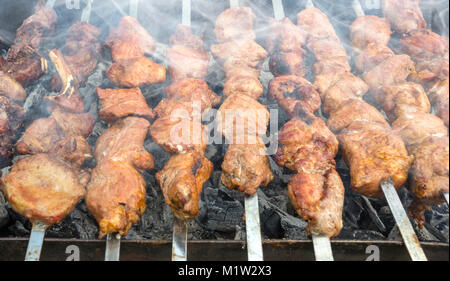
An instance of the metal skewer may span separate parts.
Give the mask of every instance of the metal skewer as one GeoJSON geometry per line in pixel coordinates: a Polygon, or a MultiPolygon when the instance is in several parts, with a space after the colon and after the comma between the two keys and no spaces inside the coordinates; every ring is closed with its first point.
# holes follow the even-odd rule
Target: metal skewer
{"type": "MultiPolygon", "coordinates": [[[[35,221],[37,222],[33,222],[32,230],[30,236],[27,248],[26,256],[25,257],[25,261],[39,261],[42,248],[46,230],[46,229],[50,226],[44,223],[40,222],[35,221]]],[[[53,8],[56,0],[48,0],[45,4],[53,8]]]]}
{"type": "MultiPolygon", "coordinates": [[[[258,194],[256,193],[250,196],[245,196],[245,207],[246,235],[247,245],[248,261],[263,261],[263,254],[261,233],[260,226],[260,219],[258,198],[258,194]]],[[[230,0],[230,8],[239,7],[239,0],[230,0]]]]}
{"type": "MultiPolygon", "coordinates": [[[[329,238],[325,235],[316,233],[311,234],[312,237],[315,255],[316,261],[334,261],[334,259],[331,246],[331,242],[329,238]]],[[[283,7],[282,0],[272,0],[274,11],[275,18],[278,20],[284,19],[285,15],[283,7]]],[[[308,0],[306,4],[306,8],[314,7],[313,1],[308,0]]]]}
{"type": "MultiPolygon", "coordinates": [[[[381,183],[381,187],[401,234],[406,247],[413,261],[426,261],[427,259],[421,246],[420,243],[402,204],[392,181],[390,180],[381,183]]],[[[353,0],[352,6],[357,16],[360,17],[365,15],[364,11],[361,6],[359,0],[353,0]]]]}
{"type": "Polygon", "coordinates": [[[443,196],[447,204],[448,206],[449,204],[449,193],[447,192],[442,192],[442,196],[443,196]]]}
{"type": "MultiPolygon", "coordinates": [[[[187,261],[187,234],[188,230],[187,221],[183,219],[179,218],[175,216],[174,219],[173,233],[172,250],[172,261],[187,261]]],[[[182,25],[190,27],[191,25],[191,0],[182,0],[182,25]]]]}

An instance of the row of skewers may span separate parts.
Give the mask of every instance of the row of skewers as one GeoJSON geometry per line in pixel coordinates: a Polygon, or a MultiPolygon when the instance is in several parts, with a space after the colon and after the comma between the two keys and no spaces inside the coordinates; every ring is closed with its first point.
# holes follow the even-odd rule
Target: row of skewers
{"type": "MultiPolygon", "coordinates": [[[[352,179],[352,188],[365,196],[376,197],[383,195],[382,184],[391,179],[395,188],[403,186],[411,172],[411,191],[417,197],[409,212],[423,223],[423,211],[431,205],[442,203],[441,192],[448,192],[448,129],[442,120],[430,114],[430,105],[424,89],[438,110],[438,115],[448,123],[448,90],[445,97],[445,64],[448,72],[448,40],[420,27],[411,35],[412,30],[399,27],[389,9],[384,12],[399,32],[406,32],[404,52],[409,52],[421,69],[416,73],[413,62],[407,55],[396,55],[388,47],[390,28],[387,19],[360,16],[351,27],[351,39],[358,57],[356,62],[361,78],[352,74],[347,54],[326,15],[312,6],[299,13],[297,26],[286,18],[271,21],[271,31],[266,43],[266,50],[255,42],[253,27],[254,14],[249,7],[232,7],[220,15],[216,22],[215,33],[218,44],[211,47],[212,54],[223,66],[226,76],[223,101],[217,115],[218,130],[230,143],[222,165],[221,181],[227,188],[240,190],[249,198],[257,199],[257,189],[269,183],[273,178],[263,140],[270,117],[266,107],[257,101],[264,91],[258,77],[262,62],[270,55],[270,69],[275,77],[269,86],[269,97],[277,102],[292,118],[279,132],[280,147],[275,156],[276,163],[295,172],[288,184],[288,194],[299,215],[308,221],[308,231],[312,236],[336,237],[341,230],[344,189],[334,160],[340,145],[352,179]],[[305,79],[304,55],[310,51],[315,57],[313,84],[305,79]],[[374,96],[377,105],[385,111],[393,127],[376,108],[362,99],[368,93],[374,96]],[[433,39],[433,48],[421,45],[424,41],[408,38],[420,33],[433,39]],[[320,109],[327,118],[326,122],[315,115],[320,109]],[[409,75],[424,86],[406,81],[409,75]],[[444,58],[436,62],[437,54],[443,54],[444,58]],[[239,113],[228,118],[228,112],[239,113]],[[421,42],[415,48],[413,42],[421,42]]],[[[62,220],[84,196],[88,208],[98,221],[100,230],[99,237],[109,234],[124,236],[145,211],[145,183],[139,171],[154,169],[154,158],[142,147],[149,130],[153,140],[173,156],[156,176],[167,203],[177,218],[184,220],[198,216],[198,203],[202,187],[212,171],[212,164],[205,156],[207,141],[206,129],[201,123],[202,113],[220,104],[221,100],[204,81],[208,71],[209,53],[203,49],[202,38],[192,33],[187,24],[178,26],[167,52],[168,72],[172,84],[165,89],[165,97],[153,111],[148,105],[138,87],[166,81],[166,69],[146,56],[153,53],[155,41],[134,17],[126,16],[111,32],[105,44],[111,49],[113,63],[105,75],[118,89],[96,89],[101,105],[98,116],[110,126],[98,139],[93,154],[85,139],[91,133],[94,120],[84,110],[83,99],[78,91],[96,66],[101,54],[98,29],[85,22],[74,24],[63,51],[54,50],[49,54],[59,73],[52,80],[52,89],[61,91],[57,96],[49,96],[43,99],[50,117],[36,120],[27,129],[15,147],[19,154],[29,155],[13,165],[9,174],[2,179],[2,190],[14,209],[31,220],[33,224],[47,227],[62,220]],[[94,157],[98,165],[91,172],[81,168],[84,160],[94,157]]],[[[14,54],[19,47],[31,50],[25,58],[34,58],[32,66],[46,64],[37,51],[42,34],[21,33],[30,22],[40,22],[42,10],[51,8],[39,4],[34,15],[24,22],[6,62],[2,62],[2,77],[11,87],[0,89],[1,98],[8,101],[5,130],[9,146],[2,146],[4,158],[10,157],[20,123],[16,117],[24,114],[18,105],[26,96],[23,86],[36,80],[40,75],[22,77],[15,68],[14,54]]],[[[50,12],[46,12],[45,25],[48,33],[57,22],[50,12]]]]}

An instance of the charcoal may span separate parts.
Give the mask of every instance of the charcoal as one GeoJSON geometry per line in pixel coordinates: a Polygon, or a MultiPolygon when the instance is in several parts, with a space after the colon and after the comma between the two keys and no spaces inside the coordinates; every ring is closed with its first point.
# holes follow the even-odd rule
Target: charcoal
{"type": "Polygon", "coordinates": [[[6,201],[1,192],[0,193],[0,229],[4,226],[8,224],[9,220],[9,215],[6,206],[6,201]]]}
{"type": "Polygon", "coordinates": [[[358,240],[384,240],[387,238],[381,233],[376,231],[368,230],[355,229],[344,227],[341,231],[337,238],[339,239],[358,240]]]}

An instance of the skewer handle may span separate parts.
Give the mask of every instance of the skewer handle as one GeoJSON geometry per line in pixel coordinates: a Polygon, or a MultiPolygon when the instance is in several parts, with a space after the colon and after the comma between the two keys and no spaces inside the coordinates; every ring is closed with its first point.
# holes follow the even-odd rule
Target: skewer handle
{"type": "Polygon", "coordinates": [[[357,17],[360,17],[365,16],[365,12],[364,11],[359,0],[353,0],[352,5],[352,7],[357,17]]]}
{"type": "Polygon", "coordinates": [[[106,240],[105,261],[119,261],[120,259],[120,242],[121,236],[118,234],[108,234],[106,240]]]}
{"type": "Polygon", "coordinates": [[[285,19],[285,14],[283,6],[282,0],[272,0],[273,8],[274,12],[274,16],[276,20],[282,20],[284,17],[285,19]]]}
{"type": "Polygon", "coordinates": [[[329,237],[326,236],[322,234],[312,234],[312,237],[316,261],[334,261],[333,253],[332,252],[331,243],[329,237]]]}
{"type": "Polygon", "coordinates": [[[305,4],[306,8],[308,8],[314,7],[313,1],[311,0],[307,0],[306,2],[306,6],[305,4]]]}
{"type": "Polygon", "coordinates": [[[239,7],[239,0],[230,0],[230,8],[234,8],[239,7]]]}
{"type": "Polygon", "coordinates": [[[190,27],[191,25],[191,0],[183,0],[182,5],[182,25],[184,25],[190,27]]]}
{"type": "Polygon", "coordinates": [[[48,227],[48,225],[40,222],[37,222],[33,223],[32,231],[30,236],[26,254],[25,259],[25,261],[39,261],[43,244],[45,234],[46,230],[48,227]]]}
{"type": "Polygon", "coordinates": [[[57,0],[47,0],[46,5],[52,7],[53,7],[56,1],[57,0]]]}
{"type": "Polygon", "coordinates": [[[88,0],[86,6],[83,10],[81,16],[81,21],[84,22],[89,22],[90,14],[91,16],[92,4],[93,0],[88,0]]]}
{"type": "Polygon", "coordinates": [[[258,194],[256,193],[251,196],[245,197],[245,207],[246,229],[246,236],[248,252],[248,261],[263,261],[263,256],[262,241],[260,227],[260,218],[258,200],[258,194]]]}
{"type": "Polygon", "coordinates": [[[449,204],[449,193],[447,192],[442,192],[442,196],[443,196],[447,204],[448,207],[449,204]]]}
{"type": "Polygon", "coordinates": [[[387,200],[388,204],[401,233],[403,240],[410,255],[413,261],[428,261],[425,255],[415,232],[398,196],[397,192],[391,180],[389,180],[382,183],[381,187],[387,200]]]}
{"type": "Polygon", "coordinates": [[[130,2],[129,11],[129,15],[137,19],[138,15],[138,10],[139,0],[131,0],[130,2]]]}
{"type": "Polygon", "coordinates": [[[176,217],[174,217],[173,239],[172,248],[172,261],[187,261],[187,221],[176,217]]]}

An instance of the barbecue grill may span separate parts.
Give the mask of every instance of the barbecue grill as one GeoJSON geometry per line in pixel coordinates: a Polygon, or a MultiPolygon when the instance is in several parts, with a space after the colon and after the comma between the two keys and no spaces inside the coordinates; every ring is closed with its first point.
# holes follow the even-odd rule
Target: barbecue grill
{"type": "MultiPolygon", "coordinates": [[[[148,136],[143,146],[155,157],[155,170],[142,173],[147,185],[147,209],[139,223],[133,226],[126,237],[110,235],[104,240],[97,240],[98,226],[83,200],[61,223],[46,229],[39,229],[14,211],[0,192],[0,260],[23,260],[27,249],[39,249],[31,259],[50,260],[120,260],[161,260],[369,260],[400,260],[421,259],[423,252],[427,260],[448,260],[449,227],[448,205],[433,206],[426,214],[426,222],[421,229],[412,219],[410,224],[401,219],[413,199],[406,187],[392,193],[388,182],[384,187],[386,198],[368,198],[353,191],[350,187],[350,174],[341,154],[336,157],[337,169],[346,189],[343,216],[344,226],[339,236],[330,240],[326,237],[313,235],[311,240],[305,232],[307,223],[298,216],[289,201],[286,190],[287,182],[292,173],[276,165],[272,158],[270,166],[276,178],[266,187],[260,188],[256,194],[248,197],[225,188],[220,181],[220,167],[226,151],[226,144],[211,144],[205,154],[214,164],[214,170],[210,178],[204,185],[200,201],[200,216],[187,222],[174,217],[165,202],[155,178],[155,173],[163,168],[170,156],[148,136]],[[45,232],[45,243],[41,244],[45,232]]],[[[64,46],[68,28],[77,21],[86,21],[101,29],[100,41],[103,43],[111,27],[115,27],[124,15],[134,16],[158,42],[152,57],[154,61],[167,67],[165,59],[170,37],[178,24],[189,25],[196,34],[202,34],[206,51],[216,42],[213,30],[217,16],[231,6],[250,6],[256,15],[255,28],[258,43],[263,40],[269,16],[281,20],[285,15],[295,23],[297,14],[313,4],[328,16],[347,52],[353,67],[353,51],[349,36],[349,27],[357,17],[365,14],[382,16],[381,1],[326,0],[304,1],[274,0],[254,1],[248,0],[232,1],[181,0],[121,1],[74,1],[57,0],[46,2],[54,7],[58,18],[56,29],[39,48],[49,62],[49,70],[37,81],[26,87],[27,98],[23,105],[27,113],[24,125],[19,135],[35,120],[43,116],[42,103],[44,96],[57,94],[49,89],[48,84],[57,70],[50,62],[49,51],[64,46]]],[[[99,63],[80,90],[87,112],[95,117],[94,130],[87,140],[92,147],[108,126],[98,118],[99,101],[94,93],[96,88],[112,88],[111,83],[104,74],[113,61],[106,47],[99,63]]],[[[31,13],[36,1],[18,1],[0,0],[0,55],[6,57],[9,47],[14,41],[16,30],[31,13]]],[[[440,35],[449,36],[449,7],[445,0],[421,0],[421,8],[429,28],[440,35]]],[[[271,120],[278,120],[277,128],[281,128],[290,118],[277,104],[267,98],[268,84],[274,77],[270,72],[267,59],[263,65],[260,79],[264,87],[264,95],[258,100],[272,110],[271,120]]],[[[211,59],[206,82],[215,93],[222,95],[225,81],[224,71],[217,61],[211,59]]],[[[140,88],[150,108],[157,107],[169,82],[140,88]]],[[[311,66],[314,58],[307,58],[306,79],[314,81],[311,66]]],[[[95,168],[95,160],[84,163],[89,168],[95,168]]],[[[15,151],[12,163],[23,157],[15,151]]],[[[393,35],[390,44],[395,45],[400,38],[393,35]]],[[[2,169],[3,176],[9,172],[11,165],[2,169]]],[[[276,131],[271,132],[270,140],[276,141],[276,131]]]]}

